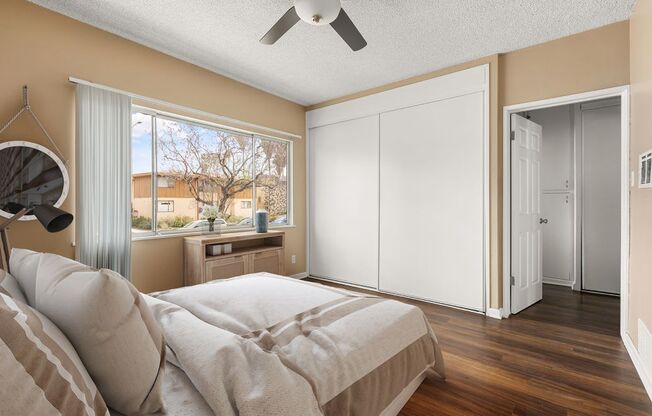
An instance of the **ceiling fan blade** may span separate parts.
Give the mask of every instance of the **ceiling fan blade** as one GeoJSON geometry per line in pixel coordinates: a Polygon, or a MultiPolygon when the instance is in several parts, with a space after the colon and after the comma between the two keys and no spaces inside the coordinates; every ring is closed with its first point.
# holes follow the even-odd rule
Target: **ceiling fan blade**
{"type": "Polygon", "coordinates": [[[295,10],[295,8],[293,5],[272,27],[260,40],[261,43],[270,45],[275,43],[279,39],[300,20],[300,19],[295,10]]]}
{"type": "Polygon", "coordinates": [[[333,28],[350,47],[353,51],[357,51],[365,47],[367,43],[361,34],[343,9],[340,9],[338,17],[330,24],[333,28]]]}

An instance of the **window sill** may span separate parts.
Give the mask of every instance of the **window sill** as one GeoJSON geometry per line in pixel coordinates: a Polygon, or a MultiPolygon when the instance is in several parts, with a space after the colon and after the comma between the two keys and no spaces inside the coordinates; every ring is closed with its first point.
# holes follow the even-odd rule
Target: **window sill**
{"type": "MultiPolygon", "coordinates": [[[[132,242],[141,241],[164,239],[174,238],[178,238],[201,235],[204,234],[208,235],[207,233],[199,232],[181,232],[179,233],[173,233],[159,234],[140,236],[132,236],[132,242]]],[[[229,229],[220,231],[219,235],[244,232],[250,231],[254,232],[256,228],[237,228],[233,229],[229,229]]],[[[296,225],[280,225],[271,227],[268,228],[271,230],[279,230],[296,228],[296,225]]]]}

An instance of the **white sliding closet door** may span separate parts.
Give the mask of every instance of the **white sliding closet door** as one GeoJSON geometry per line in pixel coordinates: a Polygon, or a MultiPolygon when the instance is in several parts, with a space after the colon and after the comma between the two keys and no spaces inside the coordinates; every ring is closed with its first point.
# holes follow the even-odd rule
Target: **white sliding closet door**
{"type": "Polygon", "coordinates": [[[483,247],[484,193],[484,94],[479,92],[380,114],[380,290],[476,310],[484,310],[484,252],[483,247]]]}
{"type": "Polygon", "coordinates": [[[378,115],[363,118],[310,129],[309,141],[310,193],[309,201],[310,229],[310,275],[327,278],[377,289],[378,281],[378,165],[379,161],[378,146],[379,134],[378,129],[379,119],[378,115]]]}
{"type": "Polygon", "coordinates": [[[620,141],[621,131],[621,105],[611,105],[594,108],[586,108],[583,104],[581,108],[582,150],[582,250],[583,256],[582,289],[615,294],[620,293],[620,249],[621,221],[620,177],[621,161],[620,141]]]}

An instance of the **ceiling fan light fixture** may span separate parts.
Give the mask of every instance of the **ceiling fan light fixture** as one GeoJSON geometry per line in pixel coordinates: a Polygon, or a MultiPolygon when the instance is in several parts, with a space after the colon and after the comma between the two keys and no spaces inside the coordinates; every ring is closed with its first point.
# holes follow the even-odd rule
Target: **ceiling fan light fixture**
{"type": "Polygon", "coordinates": [[[302,20],[314,26],[321,26],[329,24],[354,52],[366,47],[367,42],[341,6],[340,0],[295,0],[295,5],[290,8],[286,12],[268,31],[259,41],[263,44],[272,45],[277,41],[298,22],[302,20]]]}
{"type": "Polygon", "coordinates": [[[329,24],[337,18],[341,9],[341,4],[340,0],[296,0],[294,5],[297,15],[304,21],[313,25],[320,26],[329,24]]]}

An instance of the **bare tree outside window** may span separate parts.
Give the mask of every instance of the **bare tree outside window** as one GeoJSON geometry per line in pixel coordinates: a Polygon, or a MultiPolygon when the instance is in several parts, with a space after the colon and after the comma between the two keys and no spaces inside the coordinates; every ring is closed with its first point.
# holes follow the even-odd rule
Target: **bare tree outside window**
{"type": "Polygon", "coordinates": [[[220,217],[229,223],[236,223],[243,218],[231,209],[235,197],[252,188],[255,178],[252,168],[253,153],[251,136],[223,130],[209,129],[194,125],[158,119],[158,170],[161,174],[185,184],[195,200],[201,206],[214,206],[219,213],[220,217]]]}

